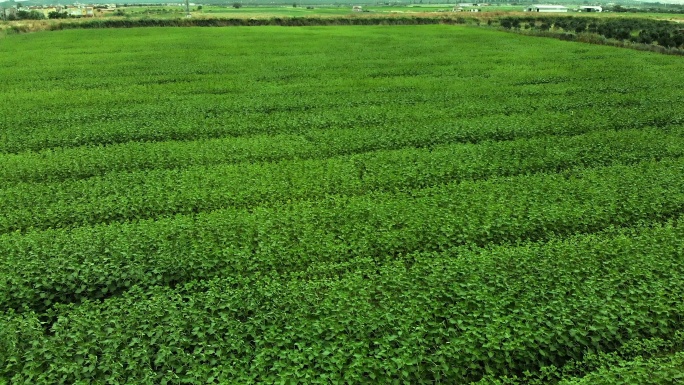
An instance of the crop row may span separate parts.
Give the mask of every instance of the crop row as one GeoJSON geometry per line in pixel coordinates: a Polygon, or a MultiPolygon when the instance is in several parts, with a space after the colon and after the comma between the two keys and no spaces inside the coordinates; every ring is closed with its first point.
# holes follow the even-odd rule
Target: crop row
{"type": "Polygon", "coordinates": [[[559,367],[571,359],[579,360],[588,352],[615,350],[623,342],[637,338],[672,337],[683,325],[684,268],[681,251],[684,246],[684,230],[681,222],[581,236],[539,244],[497,247],[488,250],[459,248],[437,253],[411,254],[380,264],[370,258],[355,258],[353,271],[324,277],[335,266],[325,265],[309,279],[240,274],[175,287],[136,287],[117,299],[57,307],[57,320],[44,336],[37,315],[6,313],[1,320],[0,374],[18,383],[98,382],[151,384],[168,382],[241,383],[305,382],[310,383],[387,383],[394,381],[431,384],[437,382],[466,383],[480,379],[484,374],[513,375],[553,364],[559,367]]]}
{"type": "MultiPolygon", "coordinates": [[[[0,154],[0,162],[6,166],[0,169],[0,186],[4,187],[21,182],[50,182],[91,177],[117,171],[132,171],[150,169],[168,169],[236,163],[268,162],[297,159],[316,159],[381,150],[396,150],[408,147],[434,147],[456,142],[480,142],[492,139],[522,141],[511,146],[525,145],[525,139],[531,139],[529,145],[574,147],[581,142],[611,143],[616,140],[626,143],[631,139],[649,143],[658,136],[669,134],[681,135],[682,126],[672,126],[666,123],[659,129],[640,128],[620,129],[621,133],[597,129],[593,126],[574,127],[572,134],[585,135],[581,137],[565,139],[557,136],[555,145],[551,138],[535,139],[539,135],[544,135],[552,131],[552,127],[561,135],[565,133],[563,127],[552,124],[541,130],[531,129],[526,133],[521,130],[506,135],[502,125],[496,125],[496,120],[481,120],[476,124],[466,123],[473,130],[478,129],[479,137],[474,132],[456,131],[451,132],[435,127],[387,130],[384,126],[361,131],[354,129],[336,129],[333,136],[329,132],[311,131],[304,134],[267,136],[261,135],[233,138],[225,138],[184,142],[131,142],[112,146],[83,147],[49,150],[38,153],[0,154]]],[[[514,123],[516,127],[532,127],[535,119],[519,120],[507,118],[507,124],[514,123]]],[[[497,145],[487,144],[483,150],[462,148],[464,157],[475,151],[486,152],[497,145]]],[[[455,161],[461,161],[460,157],[455,157],[455,161]]]]}
{"type": "Polygon", "coordinates": [[[108,44],[86,49],[69,44],[81,38],[78,31],[65,31],[52,37],[31,40],[42,48],[18,52],[9,40],[2,51],[15,53],[3,61],[3,92],[0,96],[0,114],[3,118],[0,153],[12,153],[49,148],[145,141],[187,140],[241,135],[298,133],[307,130],[432,125],[452,127],[457,120],[499,115],[532,115],[539,123],[567,121],[571,125],[596,121],[597,128],[603,125],[602,112],[628,124],[642,122],[639,117],[664,112],[654,118],[681,117],[682,96],[676,85],[680,83],[679,63],[669,58],[638,56],[603,47],[569,46],[550,40],[531,47],[526,37],[452,27],[418,27],[410,33],[399,28],[330,28],[327,33],[342,37],[333,44],[316,29],[192,29],[191,35],[164,28],[164,38],[125,31],[88,31],[108,44]],[[557,112],[574,113],[570,119],[558,119],[557,112]],[[49,50],[51,54],[36,59],[35,51],[49,50]],[[203,36],[191,43],[188,36],[203,36]],[[18,69],[16,63],[33,63],[18,69]]]}
{"type": "Polygon", "coordinates": [[[194,167],[181,170],[152,170],[129,173],[114,173],[84,180],[37,184],[29,183],[14,185],[0,190],[0,210],[5,214],[0,220],[0,232],[66,227],[152,218],[177,214],[188,214],[222,209],[284,204],[302,200],[314,200],[331,195],[355,196],[373,192],[406,192],[439,184],[491,177],[564,170],[572,167],[632,163],[646,159],[659,159],[684,155],[684,137],[680,129],[668,136],[658,130],[597,134],[563,139],[549,138],[466,146],[456,145],[433,148],[390,151],[326,159],[296,160],[266,163],[194,167]]]}
{"type": "Polygon", "coordinates": [[[487,375],[472,385],[539,385],[556,384],[560,385],[599,384],[674,384],[681,375],[681,370],[684,364],[684,330],[678,330],[671,336],[648,338],[634,338],[623,343],[616,350],[608,351],[592,350],[585,353],[580,360],[571,360],[561,367],[551,366],[546,366],[537,371],[525,371],[522,376],[509,375],[503,376],[487,375]]]}
{"type": "MultiPolygon", "coordinates": [[[[94,119],[85,123],[60,125],[54,122],[43,130],[31,125],[16,127],[17,133],[6,133],[0,139],[0,153],[17,153],[30,150],[37,151],[59,147],[75,147],[87,145],[109,145],[134,141],[150,142],[175,140],[182,141],[228,137],[263,135],[292,135],[335,136],[336,130],[342,130],[343,136],[349,132],[359,133],[368,130],[367,137],[373,133],[397,131],[398,135],[416,130],[417,134],[453,137],[453,141],[475,141],[519,138],[551,133],[576,134],[598,129],[617,129],[650,126],[660,127],[684,122],[684,112],[659,107],[676,103],[672,98],[661,98],[646,102],[623,99],[615,107],[598,110],[589,108],[598,101],[577,100],[549,106],[547,111],[538,105],[533,116],[529,116],[529,100],[509,101],[504,105],[494,105],[490,107],[470,106],[458,108],[446,107],[440,110],[420,105],[405,106],[396,101],[383,105],[345,108],[337,107],[334,113],[322,110],[294,113],[287,111],[265,112],[212,117],[211,109],[205,107],[206,112],[190,112],[184,117],[169,116],[143,120],[110,118],[104,121],[94,119]],[[630,106],[618,106],[623,102],[630,106]]],[[[601,100],[602,106],[612,102],[601,100]]]]}
{"type": "MultiPolygon", "coordinates": [[[[126,143],[122,145],[93,148],[60,149],[36,154],[28,153],[16,155],[3,155],[2,160],[15,167],[7,167],[4,173],[18,173],[7,175],[10,181],[21,177],[22,173],[41,172],[35,178],[27,177],[27,180],[43,177],[50,179],[61,179],[59,170],[31,171],[35,166],[39,170],[49,161],[68,162],[67,167],[75,170],[65,172],[79,173],[81,168],[85,170],[83,176],[90,176],[94,167],[80,162],[87,160],[97,163],[99,167],[108,167],[93,158],[101,157],[109,164],[132,164],[134,168],[141,162],[154,162],[148,168],[162,167],[165,162],[170,161],[170,165],[179,164],[168,157],[206,158],[217,157],[240,160],[265,161],[282,159],[286,153],[295,158],[300,157],[306,158],[313,152],[336,154],[353,153],[381,149],[396,149],[406,146],[434,145],[462,141],[481,141],[505,136],[514,137],[525,132],[518,127],[533,127],[534,121],[527,117],[510,118],[507,123],[501,124],[501,115],[485,119],[469,120],[456,123],[461,128],[455,129],[454,124],[441,126],[432,124],[430,125],[402,126],[391,127],[382,122],[363,130],[357,128],[343,129],[339,126],[333,130],[305,130],[300,133],[285,135],[255,135],[244,137],[223,138],[211,141],[179,142],[174,146],[167,142],[153,143],[138,142],[126,143]],[[158,160],[152,161],[163,151],[174,152],[158,160]],[[98,152],[95,156],[87,156],[90,151],[98,152]],[[49,171],[58,171],[56,176],[49,175],[49,171]],[[140,150],[126,150],[137,146],[140,150]]],[[[531,128],[527,131],[533,134],[545,133],[552,129],[552,125],[547,125],[540,129],[531,128]]]]}
{"type": "Polygon", "coordinates": [[[138,284],[143,286],[176,285],[190,280],[218,276],[265,274],[294,274],[315,263],[343,262],[357,256],[386,260],[415,251],[438,251],[461,245],[484,245],[546,239],[555,235],[597,231],[612,225],[625,226],[643,220],[661,220],[678,215],[684,210],[684,158],[675,160],[591,169],[569,170],[559,174],[543,174],[454,183],[405,193],[378,193],[355,197],[329,197],[314,203],[304,202],[276,208],[227,209],[193,216],[184,216],[131,223],[37,232],[4,234],[0,239],[0,306],[19,309],[25,306],[41,312],[57,303],[110,297],[138,284]]]}
{"type": "MultiPolygon", "coordinates": [[[[618,53],[595,49],[588,50],[587,58],[578,66],[529,52],[536,65],[530,67],[520,36],[491,37],[492,41],[508,40],[518,56],[480,45],[476,55],[465,57],[452,40],[462,32],[451,29],[432,40],[445,52],[437,56],[427,48],[407,45],[392,48],[392,55],[380,54],[388,47],[381,36],[363,36],[377,44],[376,48],[355,51],[356,60],[352,64],[340,50],[314,56],[297,54],[290,41],[274,40],[270,36],[267,45],[254,35],[232,40],[213,36],[205,40],[211,47],[190,67],[179,57],[169,55],[169,68],[159,68],[157,55],[146,55],[144,50],[160,41],[146,42],[147,48],[137,47],[138,60],[131,62],[126,55],[112,55],[112,49],[130,52],[132,41],[125,47],[102,48],[87,57],[102,62],[97,70],[81,55],[55,54],[65,62],[77,61],[64,68],[56,64],[22,68],[12,73],[18,80],[8,78],[6,96],[0,96],[0,114],[4,117],[3,134],[0,138],[0,152],[11,153],[48,148],[144,141],[189,140],[241,135],[298,133],[307,130],[411,125],[455,125],[454,121],[492,116],[531,114],[534,125],[566,121],[577,124],[595,121],[599,127],[605,122],[602,113],[637,123],[641,114],[648,116],[664,108],[671,115],[681,117],[681,96],[673,84],[677,84],[676,71],[669,71],[664,60],[649,68],[653,59],[643,64],[618,53]],[[229,58],[222,54],[226,49],[242,51],[229,58]],[[483,58],[506,65],[494,66],[483,64],[483,58]],[[559,119],[558,112],[574,113],[571,118],[559,119]],[[69,76],[67,69],[84,73],[82,77],[69,76]],[[409,51],[396,61],[394,55],[403,50],[409,51]],[[624,73],[631,70],[638,74],[625,78],[624,73]],[[662,79],[661,71],[668,71],[670,78],[662,79]],[[117,76],[99,76],[103,70],[117,76]],[[11,108],[12,104],[22,105],[21,111],[11,108]],[[240,68],[240,72],[226,70],[231,67],[240,68]],[[255,54],[255,47],[262,51],[264,55],[255,54]]],[[[571,55],[564,47],[551,46],[562,54],[571,55]]],[[[319,42],[327,52],[330,44],[319,42]]]]}
{"type": "MultiPolygon", "coordinates": [[[[409,115],[406,109],[396,109],[380,112],[370,112],[358,107],[337,107],[334,113],[323,109],[308,112],[306,107],[291,107],[302,111],[279,111],[275,105],[260,112],[241,111],[234,113],[211,106],[196,110],[180,107],[173,113],[168,112],[173,106],[161,104],[131,111],[129,116],[122,118],[115,112],[100,118],[95,113],[82,113],[81,122],[70,116],[71,121],[60,123],[59,119],[44,127],[40,125],[31,125],[29,121],[16,127],[16,131],[6,135],[0,146],[0,152],[10,153],[58,147],[123,143],[130,141],[192,140],[223,137],[250,136],[258,134],[267,134],[271,135],[299,133],[311,130],[342,129],[397,125],[409,115]],[[147,116],[135,116],[147,113],[147,116]]],[[[427,123],[431,114],[414,112],[413,116],[417,122],[427,123]]]]}
{"type": "Polygon", "coordinates": [[[684,368],[684,352],[679,351],[673,354],[646,359],[638,358],[631,361],[624,361],[620,362],[616,365],[603,367],[585,377],[565,379],[557,384],[561,385],[603,385],[626,384],[675,384],[681,381],[682,375],[682,368],[684,368]]]}

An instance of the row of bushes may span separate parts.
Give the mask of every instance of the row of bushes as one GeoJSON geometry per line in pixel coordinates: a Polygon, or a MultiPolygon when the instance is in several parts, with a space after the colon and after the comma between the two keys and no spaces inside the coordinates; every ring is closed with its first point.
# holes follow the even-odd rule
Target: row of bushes
{"type": "Polygon", "coordinates": [[[616,5],[608,9],[613,12],[630,13],[663,13],[680,14],[684,13],[684,5],[668,4],[663,4],[655,7],[654,6],[644,7],[627,7],[620,5],[616,5]]]}
{"type": "Polygon", "coordinates": [[[579,34],[592,34],[606,39],[643,44],[656,44],[663,47],[680,49],[684,48],[684,32],[676,24],[665,21],[642,19],[602,19],[587,17],[506,17],[499,20],[499,25],[506,29],[523,29],[543,32],[552,31],[569,40],[575,40],[579,34]]]}
{"type": "Polygon", "coordinates": [[[63,23],[52,25],[50,30],[57,30],[79,28],[122,28],[145,27],[216,27],[239,26],[315,26],[338,25],[419,25],[442,24],[466,24],[469,20],[462,17],[451,18],[445,17],[399,17],[395,18],[381,17],[374,17],[352,18],[348,17],[332,18],[309,17],[303,18],[275,17],[273,18],[253,19],[239,18],[213,18],[207,19],[197,18],[175,19],[102,20],[94,20],[76,23],[63,23]]]}

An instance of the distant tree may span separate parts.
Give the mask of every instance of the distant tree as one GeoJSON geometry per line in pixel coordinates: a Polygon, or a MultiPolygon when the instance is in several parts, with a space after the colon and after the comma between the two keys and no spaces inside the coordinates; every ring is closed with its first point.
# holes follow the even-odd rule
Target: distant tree
{"type": "Polygon", "coordinates": [[[614,37],[619,40],[625,40],[629,39],[631,35],[631,31],[628,29],[622,29],[615,31],[615,35],[614,37]]]}
{"type": "Polygon", "coordinates": [[[65,19],[69,17],[68,13],[66,12],[60,12],[52,11],[48,13],[48,18],[51,19],[65,19]]]}
{"type": "Polygon", "coordinates": [[[203,6],[201,5],[197,7],[197,10],[202,10],[203,8],[203,6]]]}
{"type": "Polygon", "coordinates": [[[669,32],[665,31],[660,31],[659,34],[657,41],[659,45],[666,47],[675,47],[676,45],[669,32]]]}
{"type": "Polygon", "coordinates": [[[40,20],[45,19],[45,15],[41,12],[35,11],[37,10],[34,10],[30,11],[17,11],[17,19],[22,20],[40,20]]]}
{"type": "Polygon", "coordinates": [[[673,35],[673,41],[676,47],[684,47],[684,32],[680,32],[673,35]]]}
{"type": "Polygon", "coordinates": [[[647,44],[651,44],[653,42],[654,38],[651,34],[651,33],[645,30],[641,30],[638,37],[640,39],[636,40],[641,43],[647,44]]]}
{"type": "Polygon", "coordinates": [[[293,3],[292,7],[293,5],[293,8],[295,8],[297,7],[297,3],[293,3]]]}
{"type": "Polygon", "coordinates": [[[233,3],[233,8],[234,8],[238,9],[242,7],[242,4],[238,2],[234,2],[236,3],[233,3]]]}

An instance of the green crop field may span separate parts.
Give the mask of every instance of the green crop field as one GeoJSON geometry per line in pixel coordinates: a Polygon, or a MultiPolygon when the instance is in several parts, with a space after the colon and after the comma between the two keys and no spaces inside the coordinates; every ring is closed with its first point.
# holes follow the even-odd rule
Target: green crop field
{"type": "Polygon", "coordinates": [[[670,383],[684,376],[684,68],[682,57],[525,36],[469,26],[420,26],[161,28],[77,30],[10,35],[0,43],[0,384],[361,384],[603,384],[670,383]]]}

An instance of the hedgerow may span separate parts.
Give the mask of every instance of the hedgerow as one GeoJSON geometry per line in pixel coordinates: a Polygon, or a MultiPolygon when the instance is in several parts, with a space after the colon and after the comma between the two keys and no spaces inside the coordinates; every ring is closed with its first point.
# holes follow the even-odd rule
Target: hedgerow
{"type": "MultiPolygon", "coordinates": [[[[498,24],[505,29],[540,31],[545,35],[558,37],[564,40],[574,40],[600,44],[610,44],[614,42],[628,42],[644,45],[632,47],[639,49],[645,49],[649,46],[665,48],[663,52],[682,55],[684,47],[684,31],[674,22],[663,20],[628,18],[565,17],[555,16],[531,16],[527,17],[507,16],[498,20],[498,24]]],[[[629,46],[622,44],[618,46],[629,46]]]]}
{"type": "Polygon", "coordinates": [[[472,18],[452,17],[445,15],[440,17],[412,17],[408,16],[396,17],[378,16],[356,17],[282,17],[260,18],[192,18],[158,19],[147,18],[137,19],[115,19],[91,20],[72,23],[66,22],[49,25],[51,30],[78,29],[111,28],[158,27],[225,27],[248,26],[350,26],[377,25],[407,25],[464,24],[468,21],[472,21],[472,18]]]}

